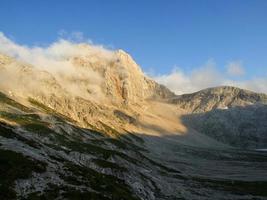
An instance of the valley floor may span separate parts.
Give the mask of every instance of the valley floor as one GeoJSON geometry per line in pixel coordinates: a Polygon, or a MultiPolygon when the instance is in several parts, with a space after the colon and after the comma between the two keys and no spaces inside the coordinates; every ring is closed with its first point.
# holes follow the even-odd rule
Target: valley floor
{"type": "Polygon", "coordinates": [[[149,157],[159,161],[164,165],[181,172],[179,175],[167,174],[164,178],[171,186],[164,188],[165,193],[173,194],[175,193],[180,194],[181,199],[263,199],[267,199],[267,178],[266,174],[267,164],[267,153],[257,151],[241,150],[230,148],[198,147],[186,144],[178,139],[182,136],[174,136],[156,137],[142,135],[150,152],[149,157]]]}

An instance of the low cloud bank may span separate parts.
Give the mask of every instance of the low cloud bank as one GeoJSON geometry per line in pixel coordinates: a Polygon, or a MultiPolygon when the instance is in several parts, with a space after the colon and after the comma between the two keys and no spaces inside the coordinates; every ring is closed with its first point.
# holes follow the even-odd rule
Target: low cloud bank
{"type": "MultiPolygon", "coordinates": [[[[92,63],[98,63],[99,66],[107,66],[108,62],[116,60],[115,52],[100,45],[95,45],[90,41],[84,39],[82,33],[76,32],[71,35],[61,30],[60,37],[57,41],[46,47],[36,46],[31,47],[18,44],[10,39],[0,32],[0,53],[13,57],[22,62],[29,63],[37,70],[46,71],[53,75],[63,88],[75,95],[100,100],[104,96],[101,89],[101,85],[104,81],[102,76],[97,72],[89,67],[77,70],[77,66],[72,62],[71,58],[86,58],[85,60],[92,63]]],[[[267,93],[267,78],[254,78],[249,80],[243,79],[246,72],[241,61],[233,61],[228,63],[225,67],[223,71],[218,68],[213,60],[209,60],[207,63],[188,72],[183,71],[183,69],[178,67],[174,68],[171,73],[167,74],[153,75],[149,75],[157,82],[164,85],[177,94],[192,93],[210,87],[225,85],[240,87],[258,92],[267,93]]],[[[6,72],[0,72],[0,87],[21,88],[19,73],[15,65],[5,69],[6,72]]],[[[38,81],[24,79],[25,87],[38,88],[38,81]]],[[[127,72],[123,68],[118,70],[121,76],[127,76],[127,72]]]]}
{"type": "Polygon", "coordinates": [[[258,92],[263,93],[267,93],[267,78],[255,78],[247,80],[240,80],[245,73],[243,66],[241,61],[233,61],[229,63],[225,67],[224,71],[219,70],[216,64],[213,60],[209,60],[207,63],[200,67],[195,68],[190,72],[185,72],[179,67],[174,68],[172,72],[168,74],[156,75],[151,75],[151,77],[159,83],[164,85],[177,94],[182,94],[195,92],[206,88],[220,86],[233,86],[258,92]]]}
{"type": "MultiPolygon", "coordinates": [[[[77,71],[77,65],[74,64],[72,59],[76,57],[81,58],[89,58],[92,63],[101,61],[102,62],[109,61],[114,59],[114,52],[103,47],[104,46],[83,43],[82,35],[79,34],[78,42],[68,39],[60,39],[57,41],[46,47],[35,46],[31,47],[18,44],[7,37],[0,31],[0,53],[13,57],[23,63],[31,64],[34,69],[48,72],[54,76],[63,88],[75,95],[86,97],[92,96],[96,99],[103,96],[101,89],[102,77],[95,71],[89,68],[80,68],[77,71]]],[[[2,87],[14,88],[19,87],[20,74],[16,67],[14,65],[7,67],[4,71],[0,73],[0,82],[4,81],[2,87]]],[[[33,88],[33,84],[38,89],[38,82],[28,78],[27,82],[24,80],[25,86],[33,88]]]]}

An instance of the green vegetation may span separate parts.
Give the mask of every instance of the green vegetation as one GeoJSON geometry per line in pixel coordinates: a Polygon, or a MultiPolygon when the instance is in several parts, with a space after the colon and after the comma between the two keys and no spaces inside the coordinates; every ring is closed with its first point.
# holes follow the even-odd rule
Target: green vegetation
{"type": "Polygon", "coordinates": [[[16,139],[19,141],[20,141],[34,148],[38,148],[40,145],[36,142],[32,140],[26,138],[20,135],[13,131],[12,127],[11,127],[6,124],[2,122],[0,122],[0,135],[3,137],[11,139],[11,138],[16,139]]]}
{"type": "Polygon", "coordinates": [[[0,103],[8,104],[9,105],[25,112],[32,112],[32,110],[25,106],[11,99],[4,94],[0,92],[0,103]]]}
{"type": "Polygon", "coordinates": [[[43,124],[34,123],[32,124],[27,124],[23,126],[23,128],[30,132],[35,133],[41,136],[47,136],[52,133],[53,133],[57,134],[55,132],[45,125],[43,124]]]}
{"type": "Polygon", "coordinates": [[[135,141],[141,143],[139,144],[144,144],[144,140],[140,137],[135,134],[128,132],[127,131],[127,135],[135,140],[135,141]]]}
{"type": "MultiPolygon", "coordinates": [[[[77,134],[77,132],[80,136],[89,135],[103,138],[103,137],[107,136],[106,135],[102,133],[98,130],[96,129],[98,128],[91,129],[83,128],[68,124],[70,125],[68,126],[72,126],[71,127],[73,131],[73,132],[77,134]]],[[[62,130],[64,131],[63,128],[62,130]]],[[[90,126],[89,124],[88,126],[90,126]]]]}
{"type": "MultiPolygon", "coordinates": [[[[111,127],[100,121],[101,122],[99,122],[104,130],[103,133],[104,131],[105,135],[117,138],[120,138],[122,134],[118,132],[118,131],[111,127]]],[[[130,139],[128,138],[124,138],[128,140],[130,139]]]]}
{"type": "Polygon", "coordinates": [[[28,157],[25,157],[23,154],[17,153],[13,151],[0,149],[0,195],[1,199],[16,199],[17,196],[14,190],[14,184],[15,180],[20,179],[25,179],[30,178],[32,172],[41,173],[45,172],[46,170],[46,164],[40,161],[34,160],[28,157]]]}
{"type": "Polygon", "coordinates": [[[28,101],[33,105],[39,108],[40,108],[48,113],[53,113],[51,114],[55,113],[55,111],[47,106],[32,98],[29,98],[28,101]]]}
{"type": "Polygon", "coordinates": [[[39,108],[46,112],[46,113],[51,115],[59,121],[62,122],[68,121],[74,123],[75,123],[77,122],[72,119],[64,115],[59,113],[55,110],[36,100],[31,98],[28,99],[28,100],[32,105],[37,107],[38,108],[39,108]]]}
{"type": "Polygon", "coordinates": [[[81,153],[85,153],[92,154],[97,156],[101,156],[106,159],[107,159],[111,156],[115,154],[116,154],[116,152],[112,150],[105,149],[99,146],[93,145],[88,143],[84,143],[82,144],[77,142],[71,141],[69,141],[65,143],[65,147],[66,146],[70,149],[74,151],[77,151],[81,153]]]}
{"type": "MultiPolygon", "coordinates": [[[[101,156],[102,158],[107,159],[112,156],[118,156],[130,162],[135,163],[139,163],[135,159],[131,158],[123,153],[113,150],[103,148],[99,144],[104,142],[98,142],[95,146],[94,144],[86,143],[82,141],[77,139],[73,140],[68,139],[65,135],[62,135],[49,128],[47,123],[38,120],[33,117],[35,115],[16,115],[8,113],[8,114],[5,113],[9,118],[20,122],[23,128],[28,131],[32,133],[38,134],[39,136],[46,137],[53,141],[53,146],[51,143],[51,147],[55,149],[59,148],[58,151],[63,149],[57,146],[63,146],[67,147],[71,151],[76,151],[82,153],[92,154],[97,156],[101,156]]],[[[30,141],[27,141],[22,137],[16,134],[12,131],[3,127],[2,128],[4,131],[0,134],[4,134],[8,137],[15,137],[26,143],[30,144],[30,141]]],[[[114,145],[118,148],[127,149],[127,146],[122,142],[117,139],[109,138],[105,138],[104,141],[106,140],[114,145]]],[[[32,146],[37,147],[37,143],[32,142],[32,146]]],[[[95,144],[97,140],[93,140],[95,144]]]]}
{"type": "Polygon", "coordinates": [[[142,151],[148,151],[143,148],[136,145],[128,140],[125,141],[123,137],[118,137],[120,138],[105,138],[104,140],[113,145],[117,147],[115,148],[126,150],[130,150],[135,152],[142,151]]]}
{"type": "Polygon", "coordinates": [[[88,168],[76,165],[70,163],[66,163],[65,167],[67,171],[68,171],[77,177],[80,177],[79,181],[78,179],[77,179],[80,183],[80,185],[84,185],[89,187],[96,191],[100,192],[102,193],[100,193],[102,197],[106,197],[106,199],[119,200],[136,200],[137,198],[131,191],[124,181],[117,178],[113,176],[109,175],[102,174],[98,172],[88,168]]]}
{"type": "Polygon", "coordinates": [[[80,144],[82,143],[78,142],[70,141],[65,141],[63,145],[67,147],[73,151],[77,151],[81,153],[92,154],[97,156],[101,156],[102,158],[107,159],[111,157],[112,156],[116,156],[120,157],[129,162],[136,164],[138,164],[138,161],[133,158],[132,158],[125,154],[114,150],[106,149],[102,147],[87,143],[80,144]]]}
{"type": "MultiPolygon", "coordinates": [[[[44,128],[33,126],[35,127],[29,127],[32,128],[27,130],[29,130],[40,134],[40,133],[44,135],[48,135],[50,139],[54,140],[54,144],[50,147],[55,149],[60,148],[57,150],[62,150],[61,146],[63,146],[69,149],[69,151],[76,151],[81,153],[90,154],[94,155],[98,157],[101,156],[101,158],[106,159],[110,158],[112,156],[117,156],[131,163],[138,164],[137,160],[121,152],[115,150],[107,149],[96,144],[87,143],[81,140],[71,140],[66,137],[66,136],[59,134],[48,128],[44,128]],[[49,133],[54,133],[49,135],[49,133]]],[[[97,141],[93,139],[94,143],[97,141]]]]}
{"type": "Polygon", "coordinates": [[[90,139],[90,141],[92,144],[102,146],[100,145],[105,145],[105,143],[103,139],[102,138],[100,139],[90,139]]]}
{"type": "Polygon", "coordinates": [[[119,110],[114,110],[114,112],[113,112],[115,116],[121,120],[122,122],[126,122],[125,121],[131,124],[136,123],[136,119],[133,117],[119,110]]]}
{"type": "Polygon", "coordinates": [[[127,149],[127,145],[123,142],[117,139],[111,138],[107,138],[104,140],[112,144],[117,147],[117,148],[126,150],[127,149]]]}
{"type": "Polygon", "coordinates": [[[48,126],[50,124],[44,123],[34,123],[30,124],[27,124],[23,126],[22,127],[26,130],[32,133],[37,134],[42,137],[47,138],[49,138],[49,140],[56,144],[60,144],[64,145],[67,140],[68,140],[67,137],[61,134],[56,132],[48,126]]]}
{"type": "Polygon", "coordinates": [[[44,124],[44,122],[42,122],[39,115],[35,114],[24,114],[12,113],[1,111],[0,112],[0,117],[6,119],[6,120],[14,122],[20,125],[35,124],[44,124]]]}
{"type": "MultiPolygon", "coordinates": [[[[42,119],[36,114],[17,114],[13,113],[3,112],[0,111],[0,117],[6,119],[6,120],[14,122],[18,124],[23,128],[28,131],[32,133],[35,133],[41,136],[50,137],[52,137],[51,133],[55,132],[49,128],[48,127],[49,124],[40,120],[42,119]]],[[[19,135],[14,132],[11,127],[9,128],[4,128],[8,126],[6,125],[5,127],[3,126],[0,127],[2,131],[0,133],[3,136],[9,138],[15,138],[23,142],[34,145],[34,141],[26,139],[26,138],[19,135]]],[[[36,142],[34,147],[35,147],[39,146],[36,142]]]]}

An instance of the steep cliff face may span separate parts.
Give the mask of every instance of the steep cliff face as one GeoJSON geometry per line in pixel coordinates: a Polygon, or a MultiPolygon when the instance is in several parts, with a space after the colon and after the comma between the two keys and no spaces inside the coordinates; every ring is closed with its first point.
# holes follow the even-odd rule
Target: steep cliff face
{"type": "MultiPolygon", "coordinates": [[[[105,50],[91,52],[89,45],[82,44],[84,45],[77,45],[75,50],[82,52],[71,55],[58,56],[56,59],[60,60],[65,66],[53,66],[41,67],[37,65],[34,66],[27,63],[19,62],[7,56],[0,54],[0,66],[3,73],[14,73],[14,79],[18,77],[16,76],[29,78],[26,85],[33,82],[33,85],[40,86],[35,83],[44,80],[48,83],[54,84],[55,80],[61,87],[60,90],[64,89],[73,96],[79,96],[84,98],[97,97],[107,100],[104,102],[117,105],[124,104],[138,104],[147,99],[155,98],[159,99],[172,97],[176,96],[172,92],[165,87],[156,83],[155,81],[145,76],[141,69],[135,62],[130,55],[122,50],[112,51],[103,51],[105,50]],[[47,73],[45,78],[43,74],[47,73]]],[[[1,78],[8,77],[8,74],[0,76],[1,78]]],[[[20,82],[20,78],[15,80],[20,82]]],[[[22,81],[22,85],[27,82],[22,81]]],[[[52,86],[49,84],[48,88],[52,86]]]]}
{"type": "Polygon", "coordinates": [[[142,103],[145,99],[154,98],[166,98],[176,96],[172,92],[165,87],[158,84],[154,81],[145,76],[141,69],[134,61],[131,56],[122,50],[117,51],[113,52],[112,59],[106,60],[101,59],[103,58],[92,58],[92,56],[79,57],[73,58],[74,65],[81,66],[86,69],[90,68],[98,72],[103,78],[103,82],[101,85],[102,90],[109,100],[116,104],[117,103],[124,103],[129,104],[142,103]]]}

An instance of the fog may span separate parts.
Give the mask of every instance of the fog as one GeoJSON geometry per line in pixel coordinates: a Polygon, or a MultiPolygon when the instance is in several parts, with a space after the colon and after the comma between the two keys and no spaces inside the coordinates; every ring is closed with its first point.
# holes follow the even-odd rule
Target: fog
{"type": "Polygon", "coordinates": [[[49,82],[56,80],[59,85],[63,89],[76,96],[80,96],[87,98],[100,100],[103,96],[101,89],[103,78],[96,70],[93,70],[89,67],[85,67],[79,66],[79,63],[74,63],[74,58],[86,59],[90,64],[94,65],[106,63],[113,61],[115,58],[114,51],[109,50],[99,45],[81,43],[60,39],[57,41],[46,47],[35,46],[31,47],[18,44],[8,38],[2,33],[0,33],[0,53],[16,59],[20,63],[11,63],[0,70],[0,80],[1,88],[8,91],[27,92],[31,92],[43,89],[48,90],[43,92],[50,92],[49,89],[44,87],[41,82],[45,80],[49,82]],[[29,73],[22,73],[22,70],[27,70],[29,73]],[[39,77],[41,73],[43,77],[39,77]]]}

